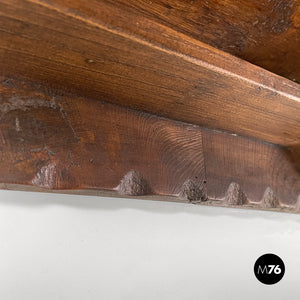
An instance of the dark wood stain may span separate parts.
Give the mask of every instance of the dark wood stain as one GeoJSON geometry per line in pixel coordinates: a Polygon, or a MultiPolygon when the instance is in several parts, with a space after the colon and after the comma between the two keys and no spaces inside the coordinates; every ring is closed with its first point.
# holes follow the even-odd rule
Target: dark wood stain
{"type": "Polygon", "coordinates": [[[265,143],[237,136],[205,129],[198,126],[170,120],[146,113],[136,111],[91,99],[83,98],[69,94],[59,96],[50,92],[43,93],[31,85],[15,81],[9,81],[11,85],[0,84],[1,100],[1,108],[7,104],[15,109],[1,111],[0,122],[0,183],[31,185],[48,189],[102,189],[115,190],[127,178],[125,188],[121,189],[121,193],[147,194],[176,196],[189,195],[191,202],[203,201],[202,196],[207,194],[210,199],[223,199],[230,183],[237,182],[250,200],[259,203],[267,186],[271,187],[284,205],[293,205],[300,193],[300,173],[294,169],[280,147],[265,143]],[[193,186],[182,194],[182,188],[186,182],[193,182],[193,186]],[[31,100],[24,111],[25,99],[31,100]],[[128,178],[124,174],[142,174],[128,178]]]}
{"type": "MultiPolygon", "coordinates": [[[[109,2],[122,8],[134,10],[152,20],[156,20],[176,30],[193,37],[205,43],[246,60],[287,78],[300,82],[300,64],[296,58],[300,55],[299,39],[300,35],[299,25],[300,19],[300,10],[299,1],[291,0],[259,0],[249,1],[245,0],[237,1],[232,0],[218,1],[214,0],[206,1],[184,1],[180,0],[172,1],[167,0],[155,1],[133,1],[119,0],[109,2]],[[164,8],[172,4],[172,11],[165,12],[164,8]]],[[[84,5],[77,3],[76,7],[80,12],[88,13],[84,5]]],[[[59,0],[55,0],[56,4],[62,2],[59,0]]]]}
{"type": "MultiPolygon", "coordinates": [[[[300,115],[298,111],[300,92],[299,85],[204,44],[160,23],[145,17],[143,12],[148,11],[147,16],[152,13],[147,3],[142,11],[136,2],[124,2],[80,1],[58,1],[44,2],[40,1],[0,0],[0,7],[6,14],[0,14],[0,34],[1,38],[0,53],[0,61],[1,73],[8,77],[18,77],[58,89],[65,89],[85,97],[98,99],[177,120],[251,137],[286,146],[300,144],[300,115]]],[[[180,4],[183,11],[190,11],[180,2],[174,2],[173,8],[180,4]]],[[[254,4],[248,4],[250,12],[254,4]]],[[[266,7],[263,12],[269,11],[266,7]]]]}
{"type": "Polygon", "coordinates": [[[295,82],[300,82],[300,0],[208,1],[160,0],[156,1],[100,0],[0,0],[0,187],[27,187],[32,190],[62,191],[101,190],[113,195],[150,197],[208,205],[259,208],[281,211],[300,211],[300,85],[295,82]]]}

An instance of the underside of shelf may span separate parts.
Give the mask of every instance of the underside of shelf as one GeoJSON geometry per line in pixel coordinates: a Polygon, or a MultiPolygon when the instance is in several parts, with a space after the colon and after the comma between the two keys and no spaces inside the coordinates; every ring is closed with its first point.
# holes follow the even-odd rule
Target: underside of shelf
{"type": "MultiPolygon", "coordinates": [[[[253,58],[254,48],[229,50],[225,42],[216,43],[216,25],[207,23],[206,35],[194,30],[200,19],[186,20],[186,10],[215,21],[217,17],[224,22],[239,23],[240,29],[245,30],[245,19],[252,19],[260,5],[254,1],[252,7],[245,2],[241,11],[244,19],[225,17],[227,10],[215,1],[190,6],[184,1],[171,1],[168,15],[160,11],[161,5],[167,6],[167,1],[157,1],[150,7],[146,1],[77,1],[0,0],[0,188],[85,193],[194,203],[198,204],[265,209],[292,212],[300,212],[300,86],[291,77],[298,81],[300,64],[293,55],[300,52],[298,1],[294,1],[286,14],[279,17],[274,7],[274,16],[264,11],[269,23],[274,18],[292,25],[288,27],[273,25],[268,32],[262,24],[260,33],[278,45],[288,53],[286,60],[288,66],[294,60],[294,68],[289,73],[280,60],[270,63],[264,60],[268,51],[272,54],[272,47],[261,50],[261,64],[253,58]],[[299,46],[285,42],[296,37],[299,46]],[[220,16],[212,18],[212,12],[218,10],[220,16]],[[260,67],[282,74],[285,78],[260,67]]],[[[249,29],[251,37],[262,44],[262,37],[249,29]]],[[[234,29],[230,38],[228,28],[227,39],[234,39],[234,29]]],[[[225,1],[230,3],[234,13],[234,1],[225,1]]]]}

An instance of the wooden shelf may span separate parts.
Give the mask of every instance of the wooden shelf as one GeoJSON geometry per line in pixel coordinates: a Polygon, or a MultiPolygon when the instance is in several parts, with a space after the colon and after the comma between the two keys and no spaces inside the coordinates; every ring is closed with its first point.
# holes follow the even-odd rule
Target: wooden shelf
{"type": "Polygon", "coordinates": [[[299,6],[295,0],[291,5],[277,7],[280,1],[241,2],[241,15],[236,17],[234,0],[223,6],[217,1],[189,4],[183,1],[156,1],[151,5],[146,1],[77,1],[0,0],[0,61],[1,73],[0,96],[0,181],[6,186],[24,185],[51,190],[111,190],[121,195],[175,197],[178,201],[198,203],[209,198],[207,203],[224,205],[297,211],[297,200],[300,193],[300,84],[265,70],[261,66],[297,81],[300,66],[294,55],[300,52],[300,45],[286,42],[298,35],[299,6]],[[276,54],[271,64],[265,57],[274,54],[273,47],[279,44],[278,53],[286,53],[286,66],[294,65],[290,72],[276,54]],[[249,46],[240,49],[236,33],[247,29],[250,34],[242,41],[249,46]],[[268,39],[271,43],[262,51],[263,41],[268,39]],[[229,196],[227,190],[231,183],[232,192],[229,196]],[[258,47],[256,58],[254,44],[258,47]],[[274,10],[267,10],[271,4],[274,10]]]}

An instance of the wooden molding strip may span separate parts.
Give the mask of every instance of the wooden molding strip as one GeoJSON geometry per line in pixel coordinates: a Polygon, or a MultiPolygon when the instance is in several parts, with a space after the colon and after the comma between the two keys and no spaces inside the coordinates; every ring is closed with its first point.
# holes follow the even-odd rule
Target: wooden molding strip
{"type": "Polygon", "coordinates": [[[11,77],[17,77],[45,84],[48,86],[75,92],[80,95],[90,98],[96,98],[165,117],[253,138],[289,147],[297,148],[300,143],[300,85],[227,54],[144,16],[134,9],[126,9],[121,5],[114,5],[104,1],[90,1],[76,0],[71,4],[65,1],[11,0],[0,0],[0,65],[2,74],[11,77]]]}
{"type": "MultiPolygon", "coordinates": [[[[44,191],[61,191],[159,199],[209,205],[266,209],[300,213],[300,85],[203,43],[192,34],[159,17],[154,8],[147,10],[145,2],[134,3],[123,0],[110,1],[16,0],[0,0],[0,187],[44,191]]],[[[297,22],[298,16],[292,14],[297,5],[283,16],[297,22]]],[[[286,27],[273,27],[270,36],[286,27]]],[[[278,39],[295,35],[291,30],[278,39]]]]}
{"type": "Polygon", "coordinates": [[[2,77],[0,87],[1,100],[0,107],[0,180],[3,189],[25,185],[31,190],[92,190],[103,190],[110,191],[115,195],[146,198],[155,196],[170,197],[176,201],[236,207],[271,209],[282,211],[296,211],[297,200],[300,193],[300,174],[291,162],[295,157],[286,149],[267,143],[172,120],[91,99],[75,96],[70,94],[54,93],[47,88],[13,80],[2,77]]]}

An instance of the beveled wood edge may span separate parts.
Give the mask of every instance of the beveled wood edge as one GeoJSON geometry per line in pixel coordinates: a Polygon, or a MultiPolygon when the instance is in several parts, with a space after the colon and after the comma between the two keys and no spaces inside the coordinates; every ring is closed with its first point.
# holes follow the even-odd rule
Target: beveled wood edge
{"type": "Polygon", "coordinates": [[[51,10],[54,10],[67,16],[122,37],[176,56],[205,68],[216,71],[216,72],[245,81],[255,85],[261,86],[271,91],[294,100],[300,103],[300,84],[264,69],[240,58],[213,47],[183,33],[176,31],[171,28],[140,16],[131,12],[132,17],[125,24],[120,17],[118,19],[119,14],[118,10],[110,6],[110,12],[114,18],[110,18],[110,24],[105,23],[105,3],[100,4],[104,6],[100,16],[98,12],[97,19],[89,17],[77,10],[69,10],[67,6],[65,7],[41,0],[26,0],[26,1],[43,6],[51,10]],[[164,34],[164,30],[168,30],[168,34],[164,34]],[[149,32],[159,32],[153,35],[149,32]],[[246,72],[250,68],[251,70],[246,72]]]}
{"type": "MultiPolygon", "coordinates": [[[[121,37],[127,40],[143,46],[147,49],[155,49],[157,53],[173,56],[186,67],[193,65],[199,67],[198,71],[203,69],[215,75],[209,78],[220,76],[224,82],[233,85],[237,84],[236,89],[244,90],[244,95],[247,91],[256,99],[252,102],[250,97],[246,98],[248,102],[237,105],[230,103],[231,108],[245,114],[249,113],[249,123],[243,121],[240,125],[229,126],[227,120],[231,112],[221,113],[218,118],[212,115],[205,117],[207,111],[202,114],[188,114],[193,108],[183,99],[183,103],[171,112],[169,109],[159,110],[153,105],[144,100],[130,98],[123,101],[119,99],[110,99],[109,94],[106,101],[169,118],[191,124],[195,124],[212,129],[216,129],[227,132],[253,138],[288,147],[298,145],[300,141],[297,124],[298,118],[294,112],[300,108],[300,85],[233,56],[203,43],[197,40],[138,14],[133,11],[127,12],[128,16],[125,21],[121,16],[123,10],[101,1],[101,9],[96,10],[94,18],[79,10],[69,9],[68,4],[58,5],[54,3],[37,0],[25,0],[33,9],[38,6],[56,14],[56,16],[68,18],[75,24],[83,24],[91,28],[95,28],[107,32],[116,37],[121,37]],[[268,126],[269,131],[264,128],[264,118],[260,118],[258,122],[251,122],[251,117],[255,119],[257,111],[271,115],[272,125],[268,126]],[[281,114],[281,110],[272,108],[277,102],[285,112],[281,114]],[[283,129],[279,137],[277,128],[285,128],[285,123],[287,129],[283,129]],[[258,91],[263,91],[264,96],[252,94],[258,91]],[[178,112],[185,107],[186,113],[178,112]],[[253,92],[254,86],[257,91],[253,92]],[[218,125],[214,126],[218,120],[218,125]],[[268,100],[267,104],[263,103],[268,100]]],[[[205,96],[195,99],[200,103],[194,109],[198,111],[205,96]]],[[[221,107],[223,99],[218,99],[217,107],[221,107]]],[[[241,92],[236,92],[235,98],[241,97],[241,92]]],[[[198,76],[195,71],[192,79],[198,76]]],[[[155,101],[159,100],[156,93],[155,101]]],[[[5,4],[7,0],[0,0],[5,4]]],[[[202,103],[207,106],[208,102],[202,103]]],[[[82,0],[77,1],[83,4],[82,0]]],[[[228,96],[224,100],[229,100],[228,96]]],[[[244,120],[239,117],[239,121],[244,120]]]]}
{"type": "MultiPolygon", "coordinates": [[[[219,80],[227,89],[233,86],[233,98],[228,94],[224,97],[220,88],[211,95],[200,87],[199,89],[191,84],[187,86],[181,86],[180,90],[186,88],[184,96],[177,101],[165,95],[164,100],[167,106],[157,108],[156,102],[160,100],[160,90],[155,91],[152,103],[143,98],[146,93],[151,93],[150,87],[144,90],[139,90],[135,98],[132,93],[122,99],[122,94],[108,93],[103,100],[138,110],[191,124],[195,124],[205,127],[253,138],[288,147],[297,146],[300,142],[297,111],[300,107],[300,85],[210,46],[164,25],[148,19],[134,11],[126,11],[126,21],[122,16],[123,10],[105,2],[99,2],[98,7],[92,16],[79,10],[70,9],[67,3],[60,5],[49,1],[33,0],[24,0],[34,12],[37,8],[44,9],[58,19],[63,18],[72,24],[81,26],[83,30],[88,32],[94,29],[95,36],[104,32],[109,33],[112,37],[105,41],[116,47],[121,47],[120,42],[115,43],[114,38],[122,37],[125,44],[130,41],[131,46],[140,45],[153,54],[152,59],[158,55],[164,56],[164,58],[173,57],[173,63],[178,63],[181,67],[193,69],[193,74],[186,79],[190,82],[196,82],[198,72],[207,77],[204,82],[206,86],[216,87],[215,82],[219,80]],[[197,94],[192,105],[187,100],[188,93],[192,93],[197,89],[197,94]],[[232,110],[235,110],[236,122],[232,125],[228,125],[232,110]],[[219,114],[210,113],[213,109],[211,102],[220,110],[219,114]],[[267,127],[264,117],[265,113],[270,120],[267,127]],[[226,110],[222,111],[223,102],[227,105],[226,110]],[[174,105],[173,111],[169,109],[170,105],[174,105]],[[238,99],[246,98],[239,103],[238,99]],[[199,113],[204,108],[204,114],[199,113]],[[232,99],[236,99],[236,103],[232,99]]],[[[88,96],[86,90],[94,88],[76,82],[74,93],[83,96],[88,96]]],[[[112,87],[104,86],[100,90],[95,89],[95,99],[99,97],[112,87]]],[[[21,1],[11,1],[18,9],[17,21],[22,14],[19,10],[23,6],[21,1]]],[[[91,67],[77,63],[76,67],[83,71],[87,70],[94,71],[91,67]]],[[[170,72],[168,74],[175,75],[166,66],[157,66],[157,70],[170,72]]],[[[122,67],[119,71],[115,71],[114,75],[122,75],[122,67]]],[[[33,81],[38,81],[40,73],[36,73],[33,81]]],[[[23,76],[20,74],[4,74],[4,76],[23,76]]],[[[154,84],[159,78],[151,79],[148,83],[154,84]]],[[[68,81],[66,73],[60,82],[68,81]]],[[[30,64],[32,59],[29,54],[27,63],[30,64]]],[[[56,77],[57,70],[50,76],[56,77]]],[[[87,79],[86,72],[81,79],[87,79]]],[[[86,3],[81,0],[76,1],[81,4],[86,3]]],[[[7,0],[1,0],[0,3],[7,3],[7,0]]],[[[16,43],[15,48],[23,46],[16,43]]],[[[63,70],[64,62],[60,61],[63,70]]],[[[149,63],[143,67],[149,68],[149,63]]],[[[6,68],[10,67],[3,62],[6,68]]],[[[33,31],[31,35],[38,34],[33,31]]],[[[36,60],[40,59],[37,54],[36,60]]],[[[53,84],[52,89],[57,87],[53,84]]],[[[14,28],[10,28],[14,32],[14,28]]]]}

